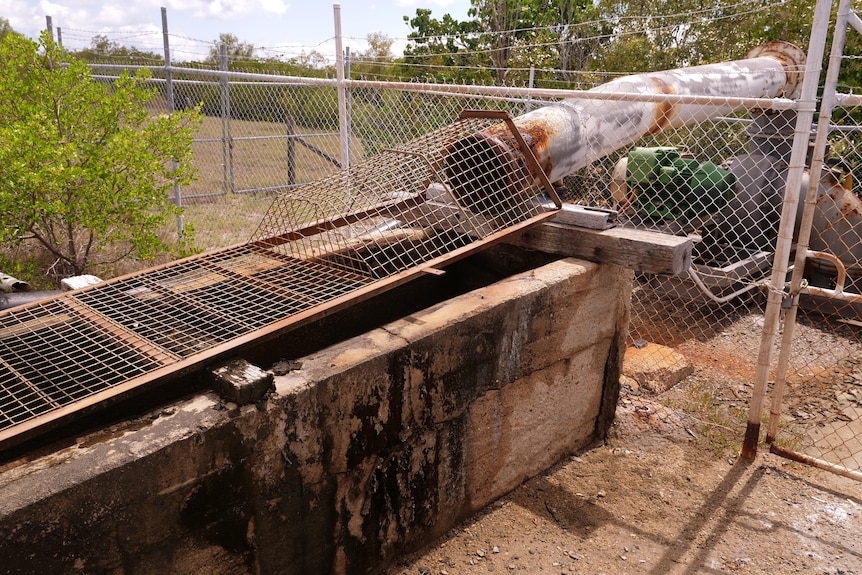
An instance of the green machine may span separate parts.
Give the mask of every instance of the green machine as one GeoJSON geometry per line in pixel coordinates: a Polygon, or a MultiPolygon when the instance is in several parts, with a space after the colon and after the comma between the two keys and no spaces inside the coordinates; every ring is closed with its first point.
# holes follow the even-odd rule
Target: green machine
{"type": "Polygon", "coordinates": [[[736,180],[734,174],[710,162],[682,157],[678,149],[673,147],[636,147],[630,151],[627,158],[626,183],[630,190],[629,196],[634,206],[643,216],[666,220],[689,219],[718,212],[733,197],[736,180]]]}

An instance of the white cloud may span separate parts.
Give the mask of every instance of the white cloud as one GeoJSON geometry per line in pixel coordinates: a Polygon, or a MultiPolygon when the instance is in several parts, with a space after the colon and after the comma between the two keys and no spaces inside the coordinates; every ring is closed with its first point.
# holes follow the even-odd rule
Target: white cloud
{"type": "Polygon", "coordinates": [[[183,11],[190,11],[195,17],[208,19],[227,20],[235,17],[252,14],[269,14],[280,15],[286,13],[291,6],[283,0],[179,0],[169,4],[168,8],[183,11]]]}
{"type": "Polygon", "coordinates": [[[455,0],[396,0],[397,6],[410,8],[419,7],[428,7],[432,8],[434,7],[445,8],[453,4],[455,0]]]}

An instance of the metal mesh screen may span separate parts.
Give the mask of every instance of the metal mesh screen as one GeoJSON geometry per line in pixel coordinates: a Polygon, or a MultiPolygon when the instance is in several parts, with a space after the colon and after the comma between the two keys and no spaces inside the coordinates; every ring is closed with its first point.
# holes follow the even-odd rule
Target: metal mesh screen
{"type": "Polygon", "coordinates": [[[73,412],[224,352],[263,335],[284,331],[323,312],[386,289],[424,272],[439,273],[438,267],[553,216],[560,203],[533,159],[531,166],[498,152],[483,135],[484,129],[509,122],[505,114],[488,117],[467,117],[398,148],[384,151],[366,162],[276,198],[250,243],[169,264],[64,295],[54,300],[0,313],[0,444],[73,412]]]}

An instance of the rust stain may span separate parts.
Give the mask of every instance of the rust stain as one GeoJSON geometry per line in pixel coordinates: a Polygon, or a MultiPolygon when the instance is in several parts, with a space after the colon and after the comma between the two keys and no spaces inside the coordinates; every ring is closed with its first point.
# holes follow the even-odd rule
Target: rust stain
{"type": "Polygon", "coordinates": [[[825,203],[827,197],[831,200],[843,219],[856,222],[862,219],[862,202],[854,195],[837,181],[833,175],[827,172],[821,179],[821,185],[827,188],[817,199],[815,202],[821,209],[827,210],[829,205],[825,203]]]}
{"type": "MultiPolygon", "coordinates": [[[[673,103],[663,101],[656,104],[655,115],[651,124],[646,134],[651,135],[659,133],[668,127],[675,112],[673,103]]],[[[648,79],[652,82],[656,89],[657,93],[670,95],[675,93],[674,87],[658,77],[650,76],[648,79]]]]}
{"type": "Polygon", "coordinates": [[[555,130],[547,124],[534,121],[529,121],[518,125],[519,130],[535,156],[539,162],[542,169],[546,174],[550,174],[553,170],[553,162],[549,152],[549,143],[556,134],[555,130]]]}
{"type": "Polygon", "coordinates": [[[770,41],[755,48],[747,54],[746,58],[769,57],[780,63],[784,69],[786,80],[783,92],[784,97],[791,97],[802,84],[805,65],[805,53],[797,47],[787,42],[781,41],[770,41]]]}
{"type": "MultiPolygon", "coordinates": [[[[553,161],[549,153],[549,142],[555,137],[556,131],[551,123],[534,120],[518,120],[516,125],[525,142],[539,163],[541,168],[546,174],[551,174],[553,167],[553,161]]],[[[516,151],[520,148],[517,140],[511,134],[507,126],[502,124],[486,129],[488,135],[499,138],[516,151]]]]}

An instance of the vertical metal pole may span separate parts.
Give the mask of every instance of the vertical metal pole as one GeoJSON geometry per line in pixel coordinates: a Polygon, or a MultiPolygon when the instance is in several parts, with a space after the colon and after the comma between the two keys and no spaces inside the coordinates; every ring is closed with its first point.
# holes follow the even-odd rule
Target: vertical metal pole
{"type": "Polygon", "coordinates": [[[295,140],[296,136],[295,123],[293,118],[290,114],[286,116],[287,140],[287,158],[288,180],[288,185],[293,187],[296,183],[296,144],[295,140]]]}
{"type": "Polygon", "coordinates": [[[741,454],[744,458],[752,459],[756,456],[764,398],[770,371],[773,347],[777,334],[782,303],[786,294],[784,288],[788,271],[788,265],[799,198],[799,192],[803,178],[812,122],[814,113],[831,7],[831,0],[817,0],[815,9],[800,98],[797,102],[797,117],[780,223],[767,299],[763,328],[747,425],[741,454]]]}
{"type": "Polygon", "coordinates": [[[57,33],[57,45],[62,48],[63,44],[62,39],[62,31],[61,27],[57,27],[56,29],[57,33]]]}
{"type": "Polygon", "coordinates": [[[344,170],[349,168],[349,129],[347,115],[344,55],[342,43],[341,13],[341,7],[339,3],[333,4],[336,50],[336,73],[338,97],[338,107],[341,166],[344,170]]]}
{"type": "Polygon", "coordinates": [[[165,64],[164,68],[166,83],[166,93],[168,112],[171,113],[175,110],[172,79],[171,58],[169,43],[168,25],[166,7],[161,7],[161,16],[163,39],[164,60],[165,64]]]}
{"type": "Polygon", "coordinates": [[[228,76],[228,69],[227,46],[222,42],[219,46],[219,68],[222,73],[220,76],[221,96],[222,130],[224,178],[224,183],[223,190],[225,195],[229,192],[234,192],[234,171],[233,148],[231,125],[231,111],[230,92],[228,76]]]}
{"type": "Polygon", "coordinates": [[[46,30],[49,32],[51,41],[53,42],[54,40],[54,34],[53,29],[52,18],[50,15],[46,15],[46,30]]]}
{"type": "MultiPolygon", "coordinates": [[[[349,166],[351,162],[350,153],[350,148],[349,143],[350,139],[352,122],[351,103],[351,94],[349,88],[345,87],[345,99],[346,115],[345,115],[347,130],[347,136],[348,146],[346,147],[347,159],[347,165],[349,166]]],[[[345,77],[348,81],[351,79],[351,61],[350,46],[345,47],[345,77]]]]}
{"type": "Polygon", "coordinates": [[[840,0],[824,88],[822,97],[805,201],[798,234],[796,252],[790,290],[792,296],[791,307],[786,311],[780,351],[777,366],[766,439],[767,444],[774,442],[780,417],[793,338],[794,336],[799,294],[802,288],[803,276],[812,225],[819,193],[821,175],[830,128],[832,113],[835,104],[838,80],[851,7],[851,0],[840,0]]]}
{"type": "MultiPolygon", "coordinates": [[[[164,68],[166,87],[166,96],[168,112],[171,115],[175,110],[174,96],[172,79],[171,58],[169,42],[168,24],[166,7],[161,7],[161,18],[163,38],[163,42],[164,60],[165,64],[164,68]]],[[[182,207],[182,201],[181,190],[179,184],[174,182],[174,200],[177,207],[182,207]]],[[[177,215],[177,232],[181,238],[184,234],[184,219],[182,214],[177,215]]],[[[176,171],[178,164],[174,160],[173,166],[176,171]]]]}
{"type": "MultiPolygon", "coordinates": [[[[531,64],[529,74],[529,82],[528,86],[530,89],[534,88],[534,80],[535,68],[533,64],[531,64]]],[[[532,108],[532,96],[528,94],[525,112],[530,112],[532,108]]]]}

